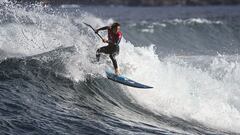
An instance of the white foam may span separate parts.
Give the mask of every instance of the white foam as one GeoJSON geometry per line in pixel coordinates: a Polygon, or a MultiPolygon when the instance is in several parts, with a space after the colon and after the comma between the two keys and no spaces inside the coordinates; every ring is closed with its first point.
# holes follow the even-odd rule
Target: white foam
{"type": "Polygon", "coordinates": [[[0,4],[7,3],[9,1],[7,0],[0,0],[0,4]]]}
{"type": "Polygon", "coordinates": [[[164,22],[168,22],[175,25],[180,24],[223,24],[223,22],[221,21],[214,21],[203,18],[191,18],[187,19],[181,19],[167,20],[164,22]]]}
{"type": "Polygon", "coordinates": [[[79,8],[81,6],[74,4],[69,4],[65,5],[61,5],[61,8],[79,8]]]}
{"type": "Polygon", "coordinates": [[[124,61],[132,64],[136,69],[129,74],[130,76],[139,81],[154,86],[153,90],[142,91],[129,88],[129,91],[138,103],[144,107],[151,110],[157,114],[163,114],[171,116],[176,116],[188,120],[195,120],[211,127],[221,130],[228,130],[238,132],[240,132],[240,106],[238,105],[240,100],[240,84],[239,80],[240,70],[238,62],[228,62],[218,58],[213,59],[210,68],[204,71],[187,64],[179,58],[175,58],[171,61],[167,60],[162,62],[154,55],[154,51],[150,48],[139,48],[135,51],[131,53],[131,57],[127,59],[125,57],[124,61]],[[219,76],[219,68],[225,71],[224,75],[221,75],[222,79],[217,78],[213,75],[219,76]]]}
{"type": "Polygon", "coordinates": [[[23,8],[12,7],[7,10],[11,10],[7,13],[12,19],[13,17],[12,23],[9,23],[0,25],[0,45],[1,49],[7,52],[13,53],[17,53],[25,55],[32,55],[41,53],[49,51],[60,46],[71,46],[75,37],[71,35],[78,33],[76,27],[70,24],[70,20],[63,18],[65,17],[54,15],[48,14],[37,11],[27,11],[23,8]]]}
{"type": "Polygon", "coordinates": [[[154,29],[150,28],[149,29],[145,28],[147,29],[141,29],[142,32],[149,33],[154,33],[154,29]]]}

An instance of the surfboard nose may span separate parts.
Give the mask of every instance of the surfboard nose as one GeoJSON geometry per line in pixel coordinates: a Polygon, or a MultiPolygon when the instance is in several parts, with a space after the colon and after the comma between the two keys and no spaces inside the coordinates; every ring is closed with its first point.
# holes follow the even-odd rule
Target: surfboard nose
{"type": "Polygon", "coordinates": [[[107,70],[106,72],[105,70],[108,79],[112,80],[113,81],[124,85],[136,88],[146,89],[150,89],[154,87],[148,86],[146,85],[135,81],[126,77],[122,75],[117,75],[111,71],[107,70]]]}

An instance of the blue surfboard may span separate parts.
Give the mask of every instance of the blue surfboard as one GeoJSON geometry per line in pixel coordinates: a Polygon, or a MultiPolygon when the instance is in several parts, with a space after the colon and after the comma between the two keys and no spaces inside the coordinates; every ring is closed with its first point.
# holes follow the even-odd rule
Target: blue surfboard
{"type": "Polygon", "coordinates": [[[120,84],[126,85],[132,87],[146,89],[153,88],[153,87],[142,84],[132,80],[121,75],[117,75],[114,73],[110,71],[106,71],[107,78],[115,82],[122,83],[120,84]]]}

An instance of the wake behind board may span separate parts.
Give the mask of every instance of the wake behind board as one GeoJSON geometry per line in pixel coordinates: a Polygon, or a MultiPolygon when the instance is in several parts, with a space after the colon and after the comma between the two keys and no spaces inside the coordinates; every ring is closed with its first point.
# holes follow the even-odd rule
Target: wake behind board
{"type": "Polygon", "coordinates": [[[125,85],[132,87],[146,89],[153,88],[153,87],[142,84],[127,78],[121,75],[117,75],[111,71],[106,71],[107,78],[111,80],[122,84],[125,85]]]}

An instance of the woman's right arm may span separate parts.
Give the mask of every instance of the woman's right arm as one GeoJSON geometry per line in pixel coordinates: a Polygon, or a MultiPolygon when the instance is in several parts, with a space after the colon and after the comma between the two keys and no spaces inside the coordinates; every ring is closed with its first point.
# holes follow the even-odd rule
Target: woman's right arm
{"type": "Polygon", "coordinates": [[[99,32],[97,31],[103,30],[107,30],[111,28],[109,26],[105,26],[105,27],[100,28],[95,31],[97,33],[99,32]]]}

